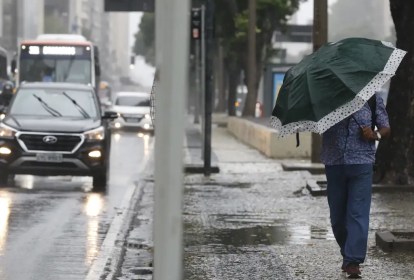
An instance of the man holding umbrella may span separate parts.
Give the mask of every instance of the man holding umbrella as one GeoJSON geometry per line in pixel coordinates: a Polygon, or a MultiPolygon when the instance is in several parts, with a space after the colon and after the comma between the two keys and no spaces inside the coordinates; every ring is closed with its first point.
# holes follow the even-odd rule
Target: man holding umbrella
{"type": "Polygon", "coordinates": [[[323,134],[323,139],[321,159],[325,165],[328,199],[332,228],[343,258],[342,268],[350,278],[360,278],[359,264],[364,262],[367,250],[373,167],[376,152],[375,141],[379,141],[390,134],[389,121],[382,98],[376,92],[394,75],[406,52],[397,48],[386,42],[362,38],[348,38],[337,42],[326,44],[314,53],[306,57],[299,63],[288,70],[286,74],[272,113],[271,124],[279,132],[280,136],[307,131],[323,134]]]}
{"type": "Polygon", "coordinates": [[[323,139],[321,159],[324,164],[328,183],[327,192],[331,223],[334,235],[340,247],[340,251],[343,257],[342,269],[351,277],[358,277],[360,273],[359,264],[364,262],[367,248],[373,169],[375,158],[375,141],[379,141],[390,134],[390,128],[387,113],[382,98],[377,93],[372,98],[376,102],[373,113],[367,101],[360,110],[333,126],[323,133],[323,139]],[[372,130],[374,122],[378,130],[372,130]]]}

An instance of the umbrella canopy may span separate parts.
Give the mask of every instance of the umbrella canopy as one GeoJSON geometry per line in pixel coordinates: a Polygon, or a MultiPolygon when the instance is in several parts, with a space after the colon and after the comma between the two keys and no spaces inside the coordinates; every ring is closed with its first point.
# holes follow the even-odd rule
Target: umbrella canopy
{"type": "Polygon", "coordinates": [[[362,38],[349,38],[333,43],[328,43],[312,54],[306,57],[299,63],[288,70],[286,74],[272,113],[271,125],[278,130],[281,136],[306,131],[322,133],[332,126],[360,109],[395,73],[406,52],[394,47],[391,43],[362,38]]]}

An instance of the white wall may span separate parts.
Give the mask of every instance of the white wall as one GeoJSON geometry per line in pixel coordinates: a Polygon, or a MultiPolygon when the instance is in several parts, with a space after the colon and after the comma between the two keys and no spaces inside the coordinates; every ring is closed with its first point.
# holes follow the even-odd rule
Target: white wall
{"type": "Polygon", "coordinates": [[[129,77],[129,65],[130,61],[131,49],[129,41],[129,17],[124,13],[119,13],[115,12],[110,14],[111,28],[110,44],[112,45],[114,58],[114,62],[117,66],[118,70],[117,72],[120,76],[129,77]]]}
{"type": "Polygon", "coordinates": [[[70,0],[69,5],[69,24],[68,29],[69,33],[72,33],[81,34],[82,23],[81,19],[82,11],[82,0],[70,0]]]}
{"type": "Polygon", "coordinates": [[[273,44],[273,47],[279,49],[286,49],[287,54],[286,57],[286,61],[279,61],[277,62],[290,63],[296,63],[300,61],[303,58],[304,54],[308,54],[312,53],[312,45],[311,43],[291,42],[278,42],[273,44]]]}
{"type": "Polygon", "coordinates": [[[19,40],[29,39],[33,39],[44,32],[44,0],[18,0],[18,25],[19,23],[18,32],[18,36],[19,40]]]}

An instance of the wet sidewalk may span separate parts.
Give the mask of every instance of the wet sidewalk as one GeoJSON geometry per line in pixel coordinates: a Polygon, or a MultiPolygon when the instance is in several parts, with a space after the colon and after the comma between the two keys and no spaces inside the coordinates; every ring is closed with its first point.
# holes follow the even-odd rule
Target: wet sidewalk
{"type": "MultiPolygon", "coordinates": [[[[201,174],[185,174],[183,215],[184,227],[184,264],[185,280],[232,279],[345,279],[345,274],[340,271],[341,260],[338,248],[331,232],[327,202],[325,196],[313,197],[306,188],[306,181],[316,177],[307,171],[283,171],[282,164],[292,160],[274,160],[243,144],[229,134],[226,128],[214,126],[212,144],[214,153],[212,163],[220,167],[220,173],[205,177],[201,174]]],[[[414,193],[378,193],[373,195],[371,223],[367,261],[362,266],[363,279],[414,279],[414,253],[385,253],[375,245],[375,232],[383,230],[414,231],[414,193]]],[[[135,216],[125,243],[127,247],[123,260],[118,279],[151,279],[152,253],[152,217],[153,183],[150,170],[135,210],[135,216]]],[[[190,127],[186,143],[185,158],[187,164],[201,163],[201,145],[196,143],[201,136],[194,131],[194,127],[190,127]]]]}

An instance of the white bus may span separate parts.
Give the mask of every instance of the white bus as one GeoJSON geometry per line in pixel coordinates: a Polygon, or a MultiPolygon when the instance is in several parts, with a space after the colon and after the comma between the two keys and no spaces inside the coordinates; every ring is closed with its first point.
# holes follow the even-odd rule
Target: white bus
{"type": "Polygon", "coordinates": [[[62,82],[88,84],[96,88],[99,84],[100,70],[98,48],[84,37],[80,35],[62,34],[46,34],[38,36],[35,40],[27,40],[20,42],[17,54],[17,58],[12,64],[12,70],[14,77],[16,87],[22,82],[62,82]]]}

